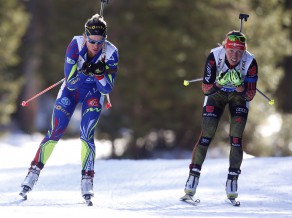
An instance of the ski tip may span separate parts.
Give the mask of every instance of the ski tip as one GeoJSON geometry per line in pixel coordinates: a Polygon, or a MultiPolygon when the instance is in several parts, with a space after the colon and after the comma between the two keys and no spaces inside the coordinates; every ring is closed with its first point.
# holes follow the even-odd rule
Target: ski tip
{"type": "Polygon", "coordinates": [[[238,207],[240,206],[240,202],[238,201],[234,202],[236,203],[232,203],[233,206],[238,207]]]}
{"type": "Polygon", "coordinates": [[[22,200],[27,200],[27,195],[21,192],[18,194],[24,199],[22,200]]]}
{"type": "Polygon", "coordinates": [[[235,200],[235,198],[227,198],[226,201],[228,203],[232,205],[232,206],[239,207],[240,205],[240,201],[235,200]]]}

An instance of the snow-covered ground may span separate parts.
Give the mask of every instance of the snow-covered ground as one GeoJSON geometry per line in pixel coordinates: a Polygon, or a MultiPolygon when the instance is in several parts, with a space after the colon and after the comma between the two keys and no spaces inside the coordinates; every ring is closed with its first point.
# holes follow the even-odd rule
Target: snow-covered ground
{"type": "MultiPolygon", "coordinates": [[[[242,167],[242,173],[239,179],[239,193],[240,207],[234,207],[225,203],[225,183],[227,175],[228,159],[206,159],[202,172],[200,181],[196,196],[202,201],[197,207],[183,203],[179,199],[183,194],[184,185],[188,175],[188,169],[189,159],[175,160],[165,160],[161,159],[151,160],[106,160],[96,159],[94,186],[95,195],[93,199],[94,207],[88,207],[84,203],[80,193],[80,140],[61,140],[57,145],[52,155],[44,169],[33,191],[29,193],[28,201],[21,201],[18,195],[21,183],[26,175],[29,164],[35,153],[41,138],[40,136],[28,136],[14,135],[13,141],[0,139],[0,216],[4,218],[9,217],[40,217],[44,218],[73,217],[103,217],[110,218],[123,217],[127,218],[162,217],[178,218],[183,217],[271,217],[292,217],[292,157],[280,158],[249,158],[244,160],[242,167]]],[[[108,145],[101,143],[96,143],[100,148],[98,157],[102,157],[102,153],[108,145]]]]}

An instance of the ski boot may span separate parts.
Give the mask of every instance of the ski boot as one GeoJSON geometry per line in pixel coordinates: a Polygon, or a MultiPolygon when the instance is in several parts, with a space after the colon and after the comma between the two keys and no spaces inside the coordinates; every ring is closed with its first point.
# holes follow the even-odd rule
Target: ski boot
{"type": "Polygon", "coordinates": [[[82,196],[85,200],[87,205],[89,206],[93,206],[91,199],[94,195],[93,190],[93,177],[94,173],[95,172],[91,171],[87,173],[84,173],[84,175],[82,175],[81,184],[81,190],[82,196]]]}
{"type": "Polygon", "coordinates": [[[190,166],[190,171],[189,176],[186,182],[184,191],[185,193],[185,195],[179,199],[181,199],[181,200],[191,204],[193,204],[195,205],[201,201],[198,199],[193,199],[194,194],[195,195],[199,180],[200,174],[200,169],[199,169],[195,167],[194,168],[192,164],[190,166]]]}
{"type": "Polygon", "coordinates": [[[240,204],[240,202],[235,200],[238,196],[238,177],[241,171],[238,169],[230,169],[227,177],[226,186],[225,190],[226,190],[227,199],[235,206],[239,206],[240,204]]]}
{"type": "Polygon", "coordinates": [[[23,197],[24,201],[25,199],[26,201],[28,192],[32,190],[34,186],[38,179],[41,169],[36,166],[37,165],[32,165],[29,169],[29,171],[26,177],[21,185],[22,189],[22,191],[18,194],[23,197]]]}

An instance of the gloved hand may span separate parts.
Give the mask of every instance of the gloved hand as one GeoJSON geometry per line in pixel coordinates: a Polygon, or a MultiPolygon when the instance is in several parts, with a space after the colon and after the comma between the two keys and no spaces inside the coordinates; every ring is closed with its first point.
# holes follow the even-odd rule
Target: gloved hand
{"type": "Polygon", "coordinates": [[[81,70],[80,68],[80,72],[81,72],[86,75],[88,76],[92,76],[93,74],[93,68],[92,66],[93,64],[89,62],[85,61],[83,64],[81,70]]]}
{"type": "Polygon", "coordinates": [[[217,80],[219,85],[222,86],[223,86],[230,82],[230,75],[228,71],[224,72],[221,71],[218,76],[217,80]]]}
{"type": "Polygon", "coordinates": [[[93,74],[99,76],[103,75],[104,71],[105,73],[106,66],[105,62],[100,60],[95,64],[92,65],[94,66],[92,66],[94,70],[93,69],[93,74]]]}
{"type": "Polygon", "coordinates": [[[233,85],[236,87],[240,86],[242,84],[242,80],[241,73],[237,71],[234,69],[230,71],[230,81],[232,84],[233,85]]]}
{"type": "Polygon", "coordinates": [[[80,71],[86,75],[89,76],[97,75],[98,76],[104,75],[103,74],[105,70],[106,66],[104,61],[100,61],[100,60],[95,64],[94,64],[90,62],[85,61],[82,66],[81,70],[80,71]]]}

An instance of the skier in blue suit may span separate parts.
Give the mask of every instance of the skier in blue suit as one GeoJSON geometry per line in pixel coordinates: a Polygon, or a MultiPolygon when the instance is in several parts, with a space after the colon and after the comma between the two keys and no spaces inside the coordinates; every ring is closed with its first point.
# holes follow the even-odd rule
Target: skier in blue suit
{"type": "Polygon", "coordinates": [[[33,189],[34,185],[38,179],[40,173],[50,156],[55,146],[62,136],[77,105],[82,103],[82,116],[80,128],[80,137],[82,144],[81,159],[82,163],[81,176],[81,189],[82,195],[86,200],[90,200],[93,195],[93,184],[95,155],[94,132],[98,122],[102,109],[105,95],[111,92],[113,88],[116,75],[118,71],[118,51],[116,47],[107,40],[107,25],[103,17],[98,14],[96,14],[85,23],[85,31],[83,35],[74,37],[67,48],[65,58],[64,69],[65,79],[59,91],[53,110],[51,125],[45,137],[42,141],[31,164],[29,171],[22,185],[22,190],[19,194],[27,199],[27,193],[33,189]]]}

